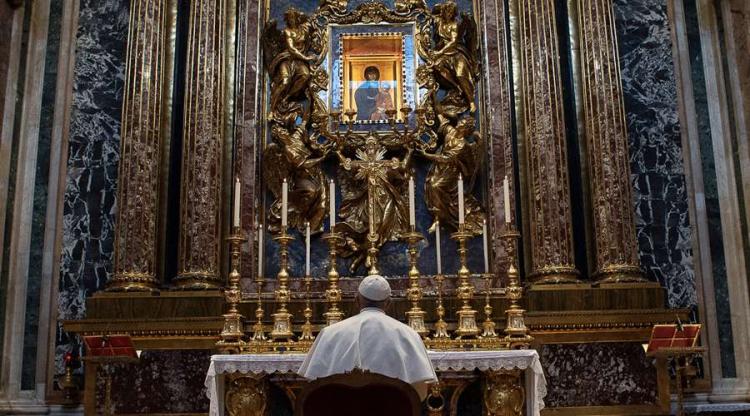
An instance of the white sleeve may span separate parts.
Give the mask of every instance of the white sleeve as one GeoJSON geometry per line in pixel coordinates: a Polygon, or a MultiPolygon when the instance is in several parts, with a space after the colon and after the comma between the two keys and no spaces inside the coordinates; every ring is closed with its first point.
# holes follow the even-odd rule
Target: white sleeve
{"type": "Polygon", "coordinates": [[[316,378],[310,376],[310,365],[315,359],[319,359],[321,357],[315,357],[320,343],[324,335],[325,327],[319,333],[310,349],[309,350],[302,364],[297,372],[301,376],[307,378],[316,378]]]}

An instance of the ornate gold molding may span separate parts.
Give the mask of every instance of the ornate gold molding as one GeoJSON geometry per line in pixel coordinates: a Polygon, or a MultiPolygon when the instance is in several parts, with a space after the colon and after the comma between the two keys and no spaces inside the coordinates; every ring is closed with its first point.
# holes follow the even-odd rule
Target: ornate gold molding
{"type": "Polygon", "coordinates": [[[220,263],[222,224],[222,188],[225,124],[225,83],[227,16],[226,1],[197,0],[191,3],[188,48],[183,136],[180,211],[180,232],[178,258],[179,270],[175,283],[179,288],[215,288],[221,286],[220,263]]]}
{"type": "Polygon", "coordinates": [[[579,0],[578,5],[578,31],[581,44],[580,53],[581,73],[590,183],[592,198],[596,261],[596,272],[600,283],[644,282],[639,264],[634,224],[627,134],[615,24],[611,0],[579,0]]]}
{"type": "Polygon", "coordinates": [[[131,6],[126,63],[126,82],[122,115],[121,144],[118,191],[118,209],[115,239],[115,266],[114,275],[107,285],[107,290],[156,290],[158,283],[156,277],[158,266],[156,258],[159,202],[158,198],[161,181],[160,169],[162,140],[160,125],[162,116],[162,89],[164,85],[165,49],[167,6],[166,0],[135,0],[131,6]]]}
{"type": "Polygon", "coordinates": [[[574,263],[571,208],[560,68],[558,58],[559,54],[555,20],[555,2],[551,0],[518,0],[521,76],[524,112],[526,162],[530,189],[528,194],[532,259],[530,278],[537,283],[566,283],[577,282],[579,273],[574,263]]]}
{"type": "Polygon", "coordinates": [[[521,416],[524,414],[525,400],[525,391],[520,376],[521,370],[503,371],[494,371],[490,370],[483,373],[484,379],[483,397],[484,405],[484,414],[488,416],[521,416]]]}
{"type": "Polygon", "coordinates": [[[226,382],[225,406],[229,416],[264,416],[266,413],[268,393],[268,383],[266,375],[254,376],[229,375],[226,382]]]}

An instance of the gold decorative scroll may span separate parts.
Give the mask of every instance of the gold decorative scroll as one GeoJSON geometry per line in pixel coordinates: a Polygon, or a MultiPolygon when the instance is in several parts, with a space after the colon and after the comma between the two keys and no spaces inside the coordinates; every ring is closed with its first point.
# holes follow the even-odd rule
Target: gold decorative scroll
{"type": "Polygon", "coordinates": [[[578,5],[578,30],[581,43],[581,75],[583,91],[583,102],[592,198],[596,255],[596,272],[600,282],[625,282],[642,281],[637,251],[631,192],[627,134],[614,18],[611,0],[579,0],[578,5]]]}
{"type": "Polygon", "coordinates": [[[559,55],[555,18],[555,2],[551,0],[519,0],[519,20],[524,116],[526,132],[526,162],[530,189],[528,194],[532,258],[531,279],[538,283],[561,283],[576,282],[579,273],[574,264],[574,255],[569,183],[560,67],[558,59],[559,55]]]}
{"type": "Polygon", "coordinates": [[[175,283],[181,288],[213,288],[221,285],[220,262],[222,191],[222,167],[224,139],[225,66],[226,0],[196,0],[191,2],[184,112],[183,145],[180,207],[179,270],[175,283]]]}
{"type": "Polygon", "coordinates": [[[118,209],[115,240],[115,267],[113,279],[107,283],[107,290],[155,290],[158,284],[156,277],[157,264],[156,257],[158,220],[161,152],[163,138],[160,129],[162,110],[162,89],[164,81],[167,0],[134,0],[131,5],[126,63],[126,83],[122,116],[121,145],[118,191],[118,209]]]}

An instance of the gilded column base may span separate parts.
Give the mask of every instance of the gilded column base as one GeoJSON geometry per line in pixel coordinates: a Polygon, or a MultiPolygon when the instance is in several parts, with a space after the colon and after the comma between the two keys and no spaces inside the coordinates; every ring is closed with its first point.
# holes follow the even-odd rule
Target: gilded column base
{"type": "Polygon", "coordinates": [[[579,279],[580,273],[574,266],[569,266],[550,266],[541,268],[529,276],[532,283],[537,285],[554,284],[579,284],[583,282],[579,279]]]}
{"type": "Polygon", "coordinates": [[[144,273],[116,273],[108,283],[105,290],[111,292],[125,291],[142,292],[149,291],[154,292],[158,292],[158,282],[153,275],[144,273]]]}
{"type": "Polygon", "coordinates": [[[209,274],[200,272],[186,272],[178,275],[172,282],[175,289],[184,290],[212,290],[221,289],[223,286],[223,279],[213,274],[209,274]]]}
{"type": "Polygon", "coordinates": [[[597,284],[602,284],[643,283],[647,283],[650,282],[643,277],[643,273],[640,267],[631,265],[613,265],[603,268],[597,272],[597,284]]]}

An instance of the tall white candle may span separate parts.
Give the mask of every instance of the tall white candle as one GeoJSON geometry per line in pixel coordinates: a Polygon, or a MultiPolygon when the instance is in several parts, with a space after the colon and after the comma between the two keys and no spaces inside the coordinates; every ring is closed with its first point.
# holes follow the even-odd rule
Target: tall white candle
{"type": "Polygon", "coordinates": [[[329,214],[330,220],[330,228],[331,232],[334,232],[336,211],[335,210],[336,201],[335,192],[335,184],[333,180],[330,180],[329,185],[329,206],[330,210],[329,214]]]}
{"type": "Polygon", "coordinates": [[[464,224],[465,220],[464,205],[464,188],[463,179],[460,173],[459,175],[458,182],[458,210],[459,224],[464,224]]]}
{"type": "Polygon", "coordinates": [[[505,222],[510,224],[511,220],[511,213],[510,198],[509,185],[508,176],[506,175],[504,179],[503,185],[504,197],[504,202],[505,222]]]}
{"type": "Polygon", "coordinates": [[[482,231],[483,239],[484,263],[485,273],[489,273],[489,269],[488,248],[488,241],[487,224],[486,219],[483,219],[483,227],[482,231]]]}
{"type": "Polygon", "coordinates": [[[306,257],[305,276],[310,276],[310,226],[309,222],[305,222],[306,230],[306,257]]]}
{"type": "Polygon", "coordinates": [[[436,221],[435,225],[436,239],[436,253],[437,273],[438,275],[442,274],[441,250],[440,224],[439,221],[436,221]]]}
{"type": "Polygon", "coordinates": [[[233,219],[233,224],[232,222],[233,227],[240,227],[240,188],[241,186],[239,178],[237,177],[235,182],[234,193],[233,219]]]}
{"type": "Polygon", "coordinates": [[[257,228],[258,236],[258,277],[263,277],[263,239],[264,229],[262,224],[258,224],[258,230],[257,228]]]}
{"type": "Polygon", "coordinates": [[[286,228],[288,224],[288,217],[287,219],[288,211],[288,183],[285,177],[282,184],[282,208],[281,219],[282,227],[286,228]]]}
{"type": "Polygon", "coordinates": [[[409,223],[412,228],[416,225],[415,204],[415,185],[413,177],[409,176],[409,223]]]}

